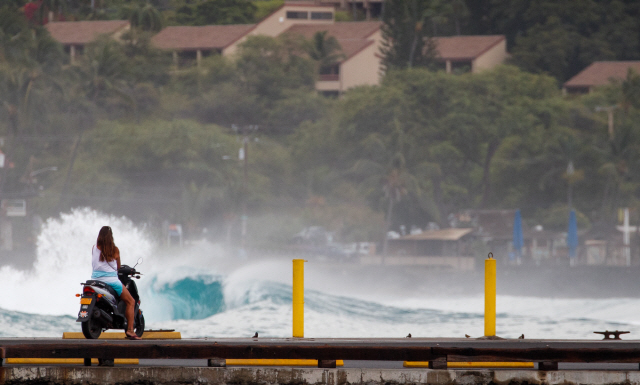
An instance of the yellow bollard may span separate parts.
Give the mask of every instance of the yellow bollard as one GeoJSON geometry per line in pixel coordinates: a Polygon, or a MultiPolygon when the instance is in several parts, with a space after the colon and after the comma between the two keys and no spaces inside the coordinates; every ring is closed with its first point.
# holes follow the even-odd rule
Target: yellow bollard
{"type": "MultiPolygon", "coordinates": [[[[293,338],[304,338],[304,264],[305,260],[299,259],[293,259],[293,338]]],[[[300,359],[226,359],[226,365],[231,366],[318,366],[318,360],[300,359]]],[[[340,367],[344,365],[342,360],[337,360],[336,365],[340,367]]]]}
{"type": "Polygon", "coordinates": [[[305,260],[299,259],[294,259],[293,262],[293,333],[292,337],[303,338],[304,336],[304,264],[305,260]]]}
{"type": "Polygon", "coordinates": [[[489,258],[485,260],[485,307],[484,330],[484,336],[496,336],[496,261],[493,257],[493,253],[489,253],[489,258]]]}

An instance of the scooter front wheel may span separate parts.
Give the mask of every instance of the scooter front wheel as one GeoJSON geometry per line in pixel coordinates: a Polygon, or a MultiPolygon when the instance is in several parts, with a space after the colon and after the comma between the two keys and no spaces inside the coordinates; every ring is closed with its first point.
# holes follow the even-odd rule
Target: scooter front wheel
{"type": "Polygon", "coordinates": [[[88,320],[82,323],[82,332],[86,339],[98,339],[102,332],[102,328],[93,318],[89,318],[88,320]]]}

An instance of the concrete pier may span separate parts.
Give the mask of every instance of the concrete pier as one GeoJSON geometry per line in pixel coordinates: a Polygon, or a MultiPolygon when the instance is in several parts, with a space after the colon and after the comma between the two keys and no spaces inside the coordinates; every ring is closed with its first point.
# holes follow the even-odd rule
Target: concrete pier
{"type": "Polygon", "coordinates": [[[82,367],[59,366],[37,367],[17,366],[0,368],[0,385],[25,384],[73,385],[100,384],[210,384],[233,385],[363,385],[416,384],[467,385],[472,384],[543,384],[547,385],[598,384],[623,384],[627,385],[640,384],[640,371],[565,370],[553,371],[523,370],[470,370],[388,369],[357,368],[341,369],[295,368],[224,368],[190,367],[82,367]]]}

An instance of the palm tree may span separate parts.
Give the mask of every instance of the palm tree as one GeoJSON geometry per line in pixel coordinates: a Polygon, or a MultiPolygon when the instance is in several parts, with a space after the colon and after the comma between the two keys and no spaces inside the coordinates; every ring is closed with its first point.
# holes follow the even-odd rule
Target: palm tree
{"type": "Polygon", "coordinates": [[[336,38],[332,36],[327,36],[328,31],[321,31],[315,33],[310,41],[306,42],[306,49],[311,59],[312,59],[318,63],[318,69],[320,74],[330,74],[334,71],[336,64],[345,58],[342,48],[336,38]]]}
{"type": "Polygon", "coordinates": [[[163,25],[163,21],[162,14],[147,1],[145,4],[129,9],[127,17],[131,23],[131,27],[146,31],[157,32],[161,30],[163,25]]]}
{"type": "Polygon", "coordinates": [[[78,79],[78,92],[84,95],[84,97],[94,102],[98,102],[102,98],[113,95],[118,96],[127,101],[133,104],[133,101],[130,96],[125,90],[126,86],[124,79],[126,68],[126,59],[120,43],[110,38],[103,38],[90,45],[85,48],[85,53],[81,61],[79,66],[74,67],[75,74],[78,79]]]}

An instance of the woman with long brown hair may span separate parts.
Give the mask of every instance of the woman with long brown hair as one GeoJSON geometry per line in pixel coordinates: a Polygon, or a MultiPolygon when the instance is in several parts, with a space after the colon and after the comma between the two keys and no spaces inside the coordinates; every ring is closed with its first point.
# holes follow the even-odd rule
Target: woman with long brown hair
{"type": "Polygon", "coordinates": [[[112,287],[120,297],[126,304],[125,316],[128,324],[128,328],[125,332],[127,339],[142,339],[134,333],[134,311],[135,301],[127,289],[122,284],[118,278],[117,272],[121,265],[119,249],[114,242],[112,230],[109,226],[103,226],[100,230],[95,246],[92,249],[92,269],[93,267],[92,279],[99,280],[112,287]]]}

